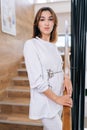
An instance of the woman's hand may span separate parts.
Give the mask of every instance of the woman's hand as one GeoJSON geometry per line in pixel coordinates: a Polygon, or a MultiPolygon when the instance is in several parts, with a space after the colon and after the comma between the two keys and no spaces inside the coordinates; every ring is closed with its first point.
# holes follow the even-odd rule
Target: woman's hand
{"type": "Polygon", "coordinates": [[[71,81],[69,77],[65,76],[64,81],[64,86],[66,91],[68,95],[72,96],[72,85],[71,81]]]}
{"type": "Polygon", "coordinates": [[[57,101],[56,99],[57,104],[59,104],[65,106],[72,107],[72,97],[71,99],[70,95],[64,95],[62,96],[58,96],[57,101]]]}
{"type": "Polygon", "coordinates": [[[48,89],[43,92],[43,94],[56,103],[64,106],[72,107],[72,99],[70,95],[57,96],[52,90],[48,88],[48,89]]]}

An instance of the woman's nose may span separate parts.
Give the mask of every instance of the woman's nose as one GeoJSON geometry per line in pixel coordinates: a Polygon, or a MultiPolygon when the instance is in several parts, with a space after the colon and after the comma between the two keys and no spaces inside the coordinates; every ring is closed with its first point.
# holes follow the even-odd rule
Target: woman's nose
{"type": "Polygon", "coordinates": [[[49,25],[49,21],[47,19],[45,22],[45,25],[49,25]]]}

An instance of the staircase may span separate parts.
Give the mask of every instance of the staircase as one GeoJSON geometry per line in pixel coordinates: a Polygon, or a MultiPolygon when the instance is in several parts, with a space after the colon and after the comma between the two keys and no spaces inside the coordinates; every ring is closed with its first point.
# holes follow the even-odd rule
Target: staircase
{"type": "Polygon", "coordinates": [[[6,95],[3,99],[3,100],[0,101],[0,130],[20,130],[18,129],[23,130],[42,130],[42,125],[40,120],[37,121],[31,120],[28,118],[29,112],[29,98],[30,100],[29,84],[27,74],[24,61],[22,61],[20,65],[20,67],[17,71],[17,77],[14,77],[12,80],[13,85],[6,89],[6,95]]]}

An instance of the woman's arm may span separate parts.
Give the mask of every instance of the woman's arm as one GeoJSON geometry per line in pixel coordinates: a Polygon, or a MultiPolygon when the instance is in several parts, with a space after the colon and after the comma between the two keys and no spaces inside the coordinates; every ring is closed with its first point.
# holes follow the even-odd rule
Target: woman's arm
{"type": "Polygon", "coordinates": [[[71,97],[72,93],[72,84],[70,79],[69,76],[65,75],[64,78],[64,86],[67,92],[67,95],[68,93],[71,97]]]}
{"type": "Polygon", "coordinates": [[[56,103],[61,105],[66,106],[72,107],[72,100],[70,96],[70,95],[57,96],[52,90],[48,88],[47,90],[42,93],[44,94],[50,99],[56,103]]]}

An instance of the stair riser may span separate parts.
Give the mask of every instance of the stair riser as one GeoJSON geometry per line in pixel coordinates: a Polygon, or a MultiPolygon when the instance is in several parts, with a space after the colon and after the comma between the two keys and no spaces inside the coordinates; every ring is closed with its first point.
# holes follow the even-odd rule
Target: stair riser
{"type": "Polygon", "coordinates": [[[14,113],[17,114],[24,114],[29,115],[29,106],[19,106],[15,105],[17,106],[13,105],[1,105],[1,113],[8,114],[14,113]]]}
{"type": "Polygon", "coordinates": [[[7,91],[4,91],[0,93],[0,101],[2,101],[4,97],[7,97],[7,91]]]}
{"type": "Polygon", "coordinates": [[[21,76],[27,76],[27,71],[18,71],[18,75],[21,76]]]}
{"type": "Polygon", "coordinates": [[[21,63],[20,67],[22,68],[26,68],[25,63],[21,63]]]}
{"type": "Polygon", "coordinates": [[[0,130],[43,130],[42,126],[38,126],[28,125],[19,124],[21,125],[14,124],[10,123],[12,124],[0,123],[0,130]]]}
{"type": "Polygon", "coordinates": [[[12,92],[13,91],[8,91],[8,97],[14,97],[18,98],[16,97],[21,98],[21,97],[24,98],[22,97],[26,98],[30,98],[30,93],[28,92],[20,92],[16,91],[12,92]]]}
{"type": "Polygon", "coordinates": [[[29,86],[29,81],[27,80],[23,81],[25,80],[14,80],[13,83],[14,81],[14,85],[21,86],[29,86]]]}

